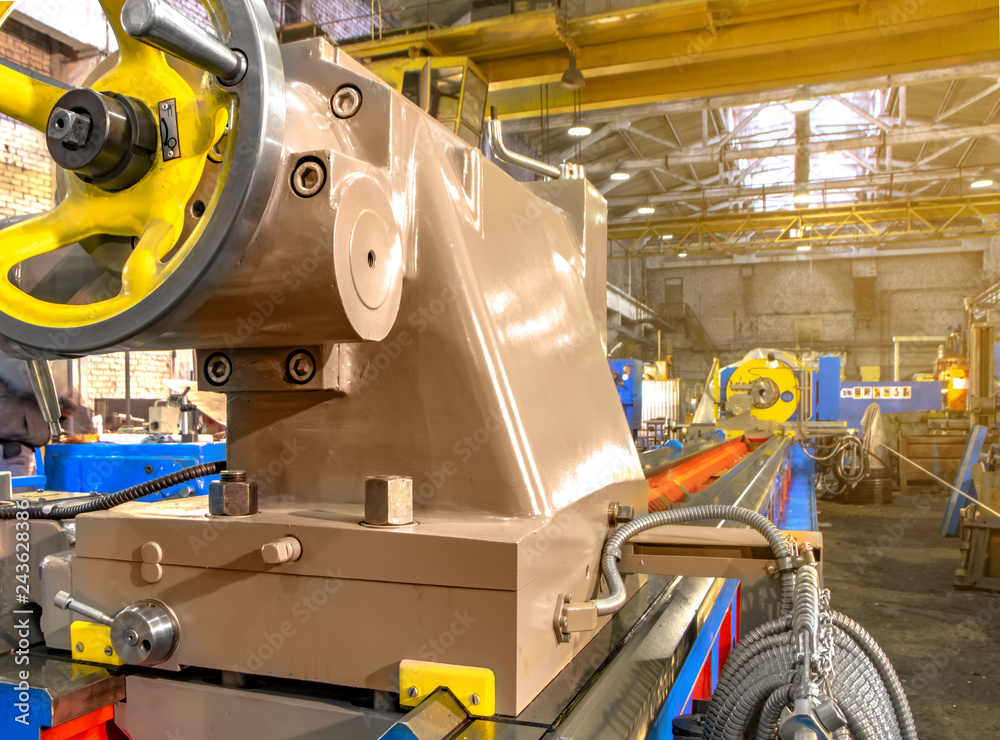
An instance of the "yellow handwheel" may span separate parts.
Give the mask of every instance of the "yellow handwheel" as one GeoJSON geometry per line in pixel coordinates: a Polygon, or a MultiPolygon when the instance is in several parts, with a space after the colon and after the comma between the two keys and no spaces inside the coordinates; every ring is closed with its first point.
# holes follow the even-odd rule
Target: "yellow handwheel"
{"type": "Polygon", "coordinates": [[[270,17],[260,0],[202,0],[217,34],[213,37],[158,0],[100,0],[119,45],[118,58],[103,66],[87,87],[68,90],[0,64],[0,111],[46,134],[47,147],[60,168],[60,202],[49,212],[0,222],[0,341],[13,352],[34,357],[72,356],[114,348],[138,346],[193,310],[238,262],[261,221],[279,163],[284,123],[284,82],[280,54],[270,17]]]}
{"type": "Polygon", "coordinates": [[[768,368],[766,359],[760,358],[747,361],[740,365],[732,374],[727,385],[727,396],[731,397],[733,393],[732,386],[750,386],[749,392],[752,402],[751,416],[758,419],[781,422],[788,421],[798,408],[800,393],[798,388],[799,382],[795,372],[786,365],[781,364],[776,368],[768,368]]]}

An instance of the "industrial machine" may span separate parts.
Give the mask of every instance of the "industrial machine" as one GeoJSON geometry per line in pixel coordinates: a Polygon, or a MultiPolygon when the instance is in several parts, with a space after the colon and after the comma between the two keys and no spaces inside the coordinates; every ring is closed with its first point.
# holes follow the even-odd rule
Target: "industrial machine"
{"type": "MultiPolygon", "coordinates": [[[[203,464],[115,493],[46,505],[21,497],[0,507],[4,626],[11,650],[1,662],[5,738],[58,728],[58,737],[206,738],[381,737],[665,737],[702,722],[709,737],[740,737],[758,708],[764,738],[917,737],[896,674],[866,632],[832,609],[820,587],[822,546],[810,523],[811,479],[787,435],[770,436],[675,504],[650,514],[650,471],[638,457],[606,364],[606,203],[577,167],[550,168],[505,152],[498,121],[488,123],[494,151],[551,178],[527,185],[515,182],[461,139],[321,38],[278,46],[263,2],[231,0],[207,3],[214,37],[155,0],[103,0],[121,51],[84,88],[67,90],[3,67],[1,111],[44,131],[61,173],[61,199],[53,210],[0,229],[0,340],[5,351],[33,361],[129,348],[196,348],[201,388],[228,396],[227,460],[203,464]],[[207,497],[136,503],[141,496],[220,472],[207,497]],[[711,699],[704,718],[693,717],[694,701],[711,699]]],[[[734,384],[751,386],[751,405],[803,403],[792,380],[761,369],[734,384]]],[[[718,435],[666,462],[667,470],[730,440],[718,435]]]]}

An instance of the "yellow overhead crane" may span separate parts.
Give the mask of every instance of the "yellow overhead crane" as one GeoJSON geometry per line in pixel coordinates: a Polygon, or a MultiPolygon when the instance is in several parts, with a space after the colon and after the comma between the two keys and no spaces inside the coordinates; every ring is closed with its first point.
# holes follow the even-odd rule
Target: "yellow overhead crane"
{"type": "MultiPolygon", "coordinates": [[[[491,105],[496,105],[503,119],[538,116],[540,112],[538,85],[558,83],[572,50],[588,83],[579,93],[579,109],[586,110],[828,82],[1000,60],[997,3],[992,0],[825,0],[803,3],[798,0],[682,0],[564,19],[557,8],[544,9],[452,27],[421,29],[343,46],[349,54],[364,61],[416,55],[469,57],[489,79],[491,105]]],[[[548,113],[573,112],[577,94],[552,84],[549,91],[548,113]]]]}

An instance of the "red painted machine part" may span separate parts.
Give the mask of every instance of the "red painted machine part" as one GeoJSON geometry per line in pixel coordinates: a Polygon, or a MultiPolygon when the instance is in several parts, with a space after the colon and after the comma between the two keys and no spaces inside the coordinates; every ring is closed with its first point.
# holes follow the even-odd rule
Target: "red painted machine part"
{"type": "Polygon", "coordinates": [[[674,504],[683,502],[686,494],[694,494],[708,485],[712,480],[730,469],[749,452],[747,445],[741,440],[732,440],[693,459],[682,463],[648,479],[649,493],[649,512],[665,511],[674,504]]]}

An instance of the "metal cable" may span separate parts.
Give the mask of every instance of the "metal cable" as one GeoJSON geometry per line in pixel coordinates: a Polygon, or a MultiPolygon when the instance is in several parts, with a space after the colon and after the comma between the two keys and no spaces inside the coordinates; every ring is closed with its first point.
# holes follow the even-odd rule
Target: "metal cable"
{"type": "Polygon", "coordinates": [[[226,461],[217,461],[192,466],[111,494],[76,504],[36,504],[25,509],[13,506],[0,508],[0,520],[11,520],[17,518],[19,512],[27,512],[28,519],[48,519],[52,520],[71,519],[81,514],[110,509],[117,506],[161,491],[191,480],[218,474],[226,469],[226,461]]]}

